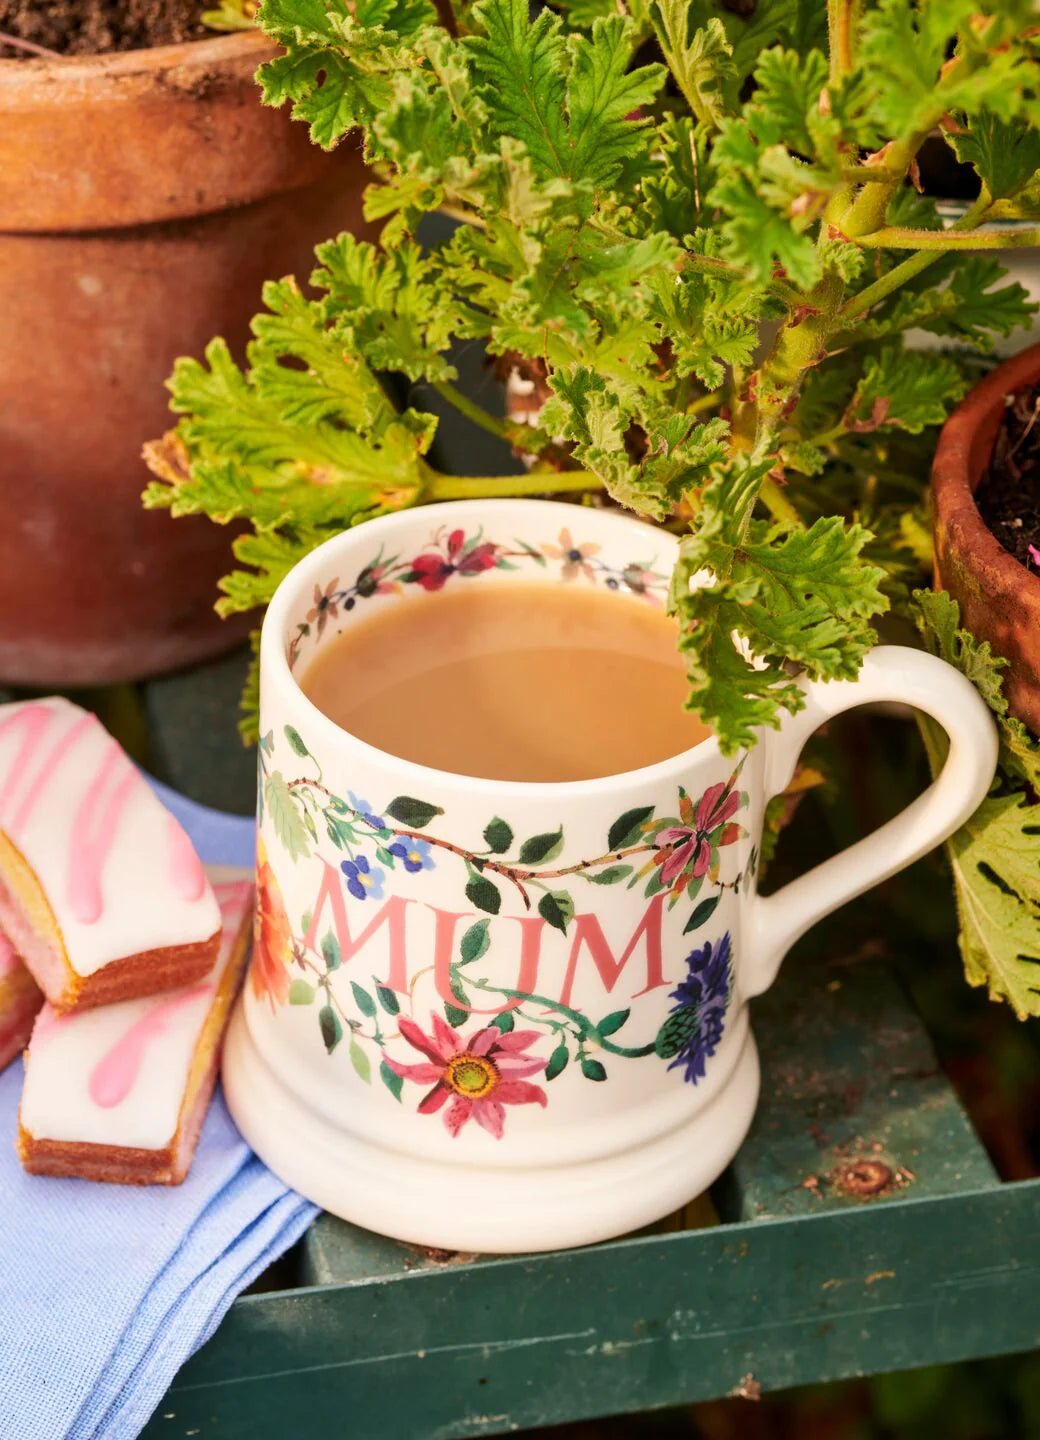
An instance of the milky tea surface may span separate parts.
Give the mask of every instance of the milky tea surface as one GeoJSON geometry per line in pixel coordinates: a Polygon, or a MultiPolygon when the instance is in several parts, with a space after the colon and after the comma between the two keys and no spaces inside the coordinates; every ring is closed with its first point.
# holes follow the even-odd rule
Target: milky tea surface
{"type": "Polygon", "coordinates": [[[596,778],[644,766],[678,754],[702,740],[710,731],[682,708],[687,688],[675,621],[643,598],[561,584],[514,582],[499,584],[464,580],[446,591],[404,599],[363,618],[346,617],[340,635],[327,637],[301,679],[302,689],[317,707],[342,728],[383,751],[442,770],[494,780],[558,782],[596,778]]]}

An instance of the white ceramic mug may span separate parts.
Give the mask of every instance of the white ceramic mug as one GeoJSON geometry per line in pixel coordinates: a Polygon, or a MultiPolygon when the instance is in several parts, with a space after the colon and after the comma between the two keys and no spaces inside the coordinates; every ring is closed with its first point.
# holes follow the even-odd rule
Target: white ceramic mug
{"type": "MultiPolygon", "coordinates": [[[[516,1251],[573,1245],[627,1232],[672,1212],[715,1180],[742,1142],[755,1109],[760,1077],[746,1002],[771,984],[786,949],[817,919],[911,862],[951,833],[982,801],[994,772],[997,745],[991,716],[969,682],[945,663],[913,649],[878,647],[854,682],[804,683],[806,707],[744,755],[726,759],[712,737],[676,757],[625,774],[563,784],[487,781],[434,770],[384,753],[338,728],[306,699],[296,679],[321,645],[357,618],[391,606],[418,605],[443,585],[481,587],[522,582],[611,589],[662,606],[678,547],[673,537],[620,514],[532,500],[455,502],[380,519],[332,539],[303,560],[282,582],[263,624],[257,936],[250,977],[226,1043],[223,1084],[242,1133],[279,1176],[333,1213],[396,1238],[459,1250],[516,1251]],[[824,720],[858,704],[903,701],[935,717],[951,738],[941,777],[893,821],[768,898],[757,896],[757,857],[766,802],[788,783],[805,740],[824,720]]],[[[415,695],[415,725],[423,724],[422,695],[415,695]]]]}

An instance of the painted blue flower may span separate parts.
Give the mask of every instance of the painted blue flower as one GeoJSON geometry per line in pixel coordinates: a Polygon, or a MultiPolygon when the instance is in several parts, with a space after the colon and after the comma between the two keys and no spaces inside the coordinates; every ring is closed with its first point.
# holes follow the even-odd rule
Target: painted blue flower
{"type": "Polygon", "coordinates": [[[357,813],[359,818],[375,829],[383,831],[386,827],[386,823],[384,818],[375,814],[369,802],[365,799],[358,796],[353,791],[348,791],[348,800],[353,810],[357,813]]]}
{"type": "Polygon", "coordinates": [[[435,863],[428,841],[413,837],[405,837],[386,847],[390,853],[402,861],[407,872],[413,873],[434,868],[435,863]]]}
{"type": "Polygon", "coordinates": [[[358,855],[355,859],[342,861],[340,868],[346,878],[348,891],[359,900],[370,898],[377,900],[382,899],[385,873],[379,866],[371,866],[366,856],[358,855]]]}
{"type": "Polygon", "coordinates": [[[687,956],[687,975],[670,995],[676,1003],[656,1036],[655,1050],[660,1057],[670,1060],[669,1069],[683,1067],[685,1080],[694,1084],[706,1074],[706,1061],[715,1053],[723,1034],[727,1007],[732,987],[732,953],[731,938],[729,932],[713,945],[710,941],[687,956]]]}

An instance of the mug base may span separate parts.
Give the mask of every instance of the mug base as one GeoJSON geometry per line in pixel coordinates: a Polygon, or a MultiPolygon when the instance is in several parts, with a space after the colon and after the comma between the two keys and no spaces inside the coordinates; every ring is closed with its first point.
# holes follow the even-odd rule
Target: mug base
{"type": "Polygon", "coordinates": [[[376,1146],[331,1123],[307,1107],[276,1079],[250,1035],[239,1000],[225,1042],[222,1071],[224,1093],[231,1115],[246,1141],[275,1174],[307,1198],[341,1219],[397,1240],[446,1250],[505,1254],[574,1247],[624,1235],[670,1215],[710,1186],[732,1159],[750,1127],[759,1092],[759,1061],[750,1028],[729,1080],[712,1102],[687,1122],[637,1148],[592,1161],[521,1169],[444,1165],[376,1146]]]}

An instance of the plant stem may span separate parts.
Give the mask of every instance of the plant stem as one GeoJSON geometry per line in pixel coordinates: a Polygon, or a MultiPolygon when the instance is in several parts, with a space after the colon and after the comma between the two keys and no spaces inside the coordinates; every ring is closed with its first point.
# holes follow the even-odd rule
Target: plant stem
{"type": "Polygon", "coordinates": [[[6,32],[0,31],[0,45],[5,45],[42,58],[64,61],[69,57],[33,42],[16,37],[6,32]]]}
{"type": "Polygon", "coordinates": [[[758,497],[776,520],[785,524],[794,531],[804,529],[804,525],[797,511],[777,482],[767,477],[763,482],[758,493],[758,497]]]}
{"type": "Polygon", "coordinates": [[[542,471],[502,476],[473,476],[445,475],[429,470],[424,485],[422,499],[426,501],[473,498],[509,498],[533,495],[590,493],[602,489],[602,483],[598,477],[585,470],[563,471],[542,471]]]}
{"type": "Polygon", "coordinates": [[[448,382],[444,381],[430,381],[431,388],[445,400],[472,422],[489,433],[507,442],[511,441],[506,422],[492,415],[481,406],[477,404],[448,382]]]}
{"type": "MultiPolygon", "coordinates": [[[[921,250],[896,266],[849,300],[839,311],[841,321],[848,321],[864,313],[883,300],[940,258],[942,251],[921,250]]],[[[984,189],[979,198],[950,229],[955,232],[974,227],[987,211],[990,201],[988,195],[984,189]]],[[[947,235],[948,231],[936,231],[936,235],[947,235]]]]}
{"type": "Polygon", "coordinates": [[[828,28],[831,82],[837,84],[854,68],[856,31],[859,22],[863,0],[828,0],[828,28]]]}
{"type": "Polygon", "coordinates": [[[1040,245],[1040,226],[1008,232],[985,230],[968,230],[955,233],[945,230],[929,230],[906,227],[889,226],[858,238],[857,243],[868,248],[882,248],[945,251],[971,249],[1000,249],[1033,248],[1040,245]]]}

